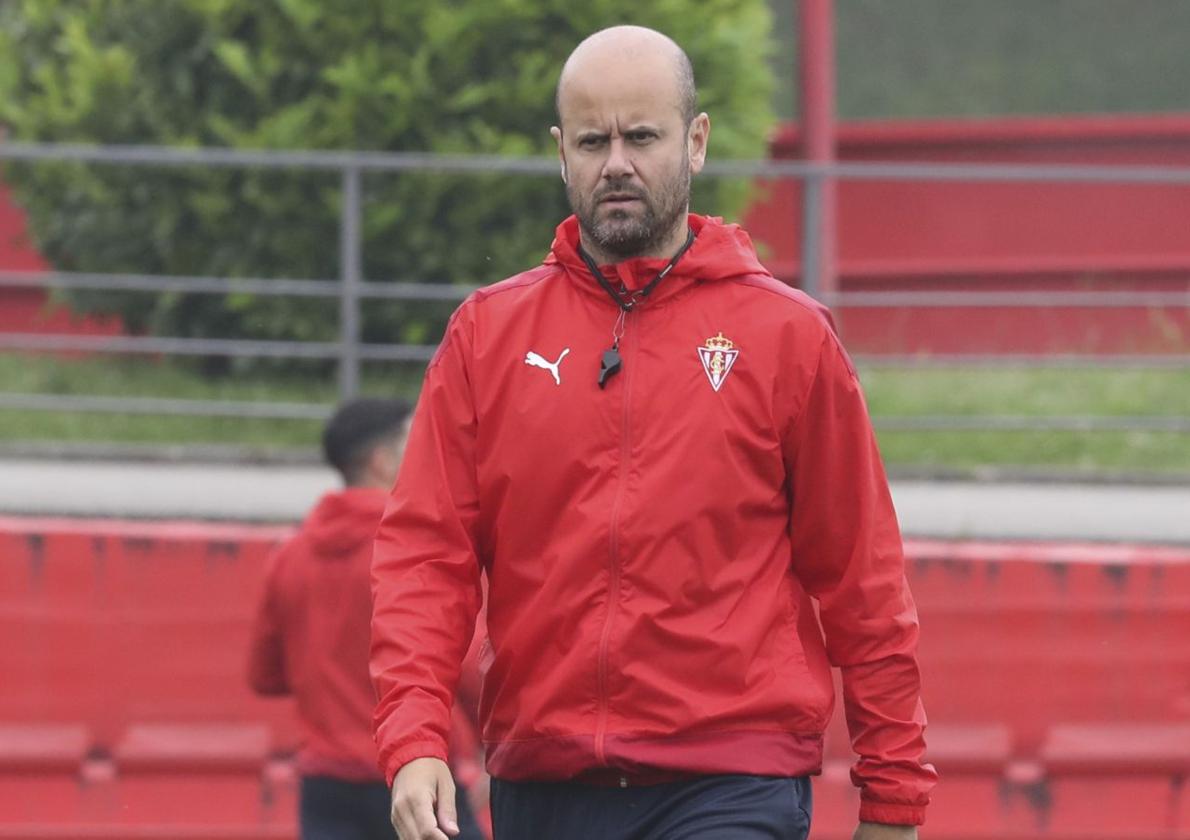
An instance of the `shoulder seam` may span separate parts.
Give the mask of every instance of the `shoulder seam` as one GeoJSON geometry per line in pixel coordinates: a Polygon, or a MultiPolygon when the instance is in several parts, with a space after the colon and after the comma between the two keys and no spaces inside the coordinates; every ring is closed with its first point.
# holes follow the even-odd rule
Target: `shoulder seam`
{"type": "MultiPolygon", "coordinates": [[[[768,293],[781,298],[813,315],[817,318],[821,318],[821,313],[817,312],[810,303],[796,295],[785,293],[779,290],[769,288],[753,279],[758,276],[768,276],[776,283],[781,283],[769,275],[745,275],[737,277],[730,278],[730,282],[748,286],[757,290],[768,293]]],[[[786,286],[790,293],[800,291],[786,286]]]]}
{"type": "Polygon", "coordinates": [[[549,278],[554,273],[549,270],[549,266],[543,265],[514,276],[498,283],[476,289],[469,297],[477,303],[499,294],[506,292],[524,288],[538,283],[549,278]]]}

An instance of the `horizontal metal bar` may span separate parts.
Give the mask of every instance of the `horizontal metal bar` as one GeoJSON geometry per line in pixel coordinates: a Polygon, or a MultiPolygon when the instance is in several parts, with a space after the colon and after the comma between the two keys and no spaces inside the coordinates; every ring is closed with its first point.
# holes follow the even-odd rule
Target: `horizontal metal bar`
{"type": "MultiPolygon", "coordinates": [[[[14,410],[173,416],[283,419],[292,420],[325,420],[332,412],[334,407],[327,404],[249,401],[178,399],[119,396],[55,395],[23,393],[0,393],[0,408],[14,410]]],[[[873,422],[878,429],[888,431],[1127,431],[1190,432],[1190,418],[1171,416],[1127,416],[1115,417],[1093,416],[957,415],[927,415],[929,416],[875,417],[873,422]]]]}
{"type": "MultiPolygon", "coordinates": [[[[48,352],[69,351],[122,354],[202,355],[308,359],[332,359],[338,357],[338,343],[103,336],[84,336],[65,334],[0,333],[0,350],[44,351],[48,352]]],[[[1190,354],[1118,355],[1054,354],[905,354],[887,355],[859,354],[854,357],[858,364],[868,367],[964,368],[969,367],[1093,368],[1178,369],[1190,368],[1190,354]]],[[[360,346],[360,358],[371,361],[428,362],[434,355],[436,345],[403,345],[365,344],[360,346]]]]}
{"type": "Polygon", "coordinates": [[[358,355],[361,360],[370,361],[386,361],[427,363],[433,358],[438,346],[422,345],[396,345],[362,344],[359,348],[358,355]]]}
{"type": "Polygon", "coordinates": [[[331,414],[333,407],[328,405],[304,403],[183,399],[14,393],[0,393],[0,408],[20,410],[179,416],[323,420],[331,414]]]}
{"type": "MultiPolygon", "coordinates": [[[[0,333],[0,350],[69,351],[121,354],[146,354],[275,358],[292,359],[337,359],[339,352],[339,343],[319,342],[268,341],[110,336],[45,335],[0,333]]],[[[432,358],[435,347],[426,345],[361,345],[361,359],[424,362],[432,358]]]]}
{"type": "MultiPolygon", "coordinates": [[[[1190,292],[1098,291],[1016,291],[994,292],[940,290],[936,291],[842,292],[823,296],[823,302],[833,307],[869,308],[911,306],[922,308],[959,307],[982,308],[1040,308],[1047,307],[1114,308],[1190,307],[1190,292]]],[[[0,270],[0,287],[52,288],[152,292],[231,294],[248,293],[269,296],[337,298],[341,291],[339,282],[331,280],[244,278],[67,272],[37,272],[0,270]]],[[[373,281],[361,284],[360,298],[425,301],[462,301],[477,287],[446,284],[373,281]]]]}
{"type": "MultiPolygon", "coordinates": [[[[0,270],[0,287],[21,288],[50,288],[150,292],[229,294],[246,293],[270,296],[337,298],[341,294],[340,282],[331,280],[312,280],[153,275],[70,272],[28,272],[0,270]]],[[[462,301],[475,287],[424,283],[371,282],[361,284],[360,296],[365,298],[425,301],[462,301]]]]}
{"type": "Polygon", "coordinates": [[[397,282],[379,282],[374,281],[361,283],[359,287],[359,297],[373,299],[461,302],[478,287],[473,286],[444,284],[397,282]]]}
{"type": "Polygon", "coordinates": [[[338,343],[321,342],[261,341],[110,336],[85,336],[52,334],[28,335],[6,333],[0,335],[0,349],[47,351],[75,351],[105,353],[265,357],[274,358],[337,359],[338,343]]]}
{"type": "Polygon", "coordinates": [[[986,182],[1123,183],[1165,185],[1190,184],[1190,167],[1176,167],[1107,165],[1002,164],[994,163],[979,164],[866,162],[848,162],[822,166],[824,175],[842,180],[953,181],[986,182]]]}
{"type": "MultiPolygon", "coordinates": [[[[555,158],[484,155],[446,155],[433,153],[289,150],[258,150],[200,147],[187,148],[163,146],[92,146],[68,144],[10,142],[0,144],[0,160],[67,161],[138,165],[237,167],[338,171],[349,168],[377,172],[428,171],[446,173],[506,173],[556,176],[559,168],[555,158]]],[[[1190,184],[1190,167],[1169,167],[1102,165],[907,163],[886,162],[854,162],[815,164],[792,160],[725,160],[709,162],[703,172],[712,177],[804,178],[829,177],[846,180],[888,180],[1020,182],[1190,184]]]]}
{"type": "Polygon", "coordinates": [[[0,287],[60,288],[65,289],[221,294],[246,293],[274,296],[316,297],[337,297],[339,293],[338,281],[246,278],[222,278],[195,276],[182,276],[69,272],[30,272],[0,271],[0,287]]]}
{"type": "Polygon", "coordinates": [[[821,296],[823,302],[832,307],[859,308],[900,307],[935,308],[947,307],[964,308],[1039,308],[1060,307],[1083,308],[1123,308],[1190,307],[1190,292],[1174,292],[1104,291],[1100,292],[1062,291],[1014,291],[992,292],[944,290],[936,291],[843,292],[821,296]]]}
{"type": "Polygon", "coordinates": [[[950,354],[856,354],[852,358],[858,366],[877,369],[890,367],[901,368],[1049,368],[1182,369],[1190,368],[1190,354],[1123,354],[1103,355],[1081,354],[950,354]]]}
{"type": "Polygon", "coordinates": [[[973,415],[925,415],[899,417],[877,416],[872,419],[876,429],[890,431],[1066,431],[1072,432],[1142,431],[1190,433],[1190,417],[1172,416],[1083,416],[973,415]]]}

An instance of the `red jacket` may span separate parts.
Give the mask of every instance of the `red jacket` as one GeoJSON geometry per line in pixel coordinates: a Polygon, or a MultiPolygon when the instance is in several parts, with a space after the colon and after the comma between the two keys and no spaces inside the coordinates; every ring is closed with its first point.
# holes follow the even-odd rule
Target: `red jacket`
{"type": "MultiPolygon", "coordinates": [[[[371,603],[369,575],[373,539],[388,496],[384,491],[368,488],[352,488],[325,495],[291,538],[273,556],[255,622],[249,660],[249,682],[257,692],[268,695],[295,695],[304,741],[298,763],[304,775],[324,775],[351,781],[381,781],[371,723],[376,697],[368,675],[371,603]]],[[[478,680],[477,646],[464,667],[459,704],[454,710],[451,737],[455,773],[467,785],[478,773],[470,756],[478,754],[473,716],[476,703],[470,685],[478,680]]]]}
{"type": "MultiPolygon", "coordinates": [[[[601,390],[596,383],[601,354],[608,349],[619,311],[579,257],[577,221],[563,222],[545,265],[474,293],[456,312],[426,376],[404,463],[378,533],[373,566],[373,677],[378,689],[377,738],[388,777],[416,756],[444,756],[450,699],[480,602],[481,569],[488,575],[491,659],[482,690],[481,716],[489,773],[504,779],[569,779],[588,771],[802,775],[820,770],[823,732],[834,706],[830,665],[841,667],[865,821],[921,823],[935,774],[922,764],[924,716],[919,697],[916,612],[903,574],[902,540],[856,375],[820,305],[775,280],[761,265],[741,228],[691,215],[695,244],[646,301],[626,317],[620,348],[624,368],[601,390]]],[[[603,270],[613,283],[637,290],[651,281],[666,261],[637,258],[603,270]]]]}

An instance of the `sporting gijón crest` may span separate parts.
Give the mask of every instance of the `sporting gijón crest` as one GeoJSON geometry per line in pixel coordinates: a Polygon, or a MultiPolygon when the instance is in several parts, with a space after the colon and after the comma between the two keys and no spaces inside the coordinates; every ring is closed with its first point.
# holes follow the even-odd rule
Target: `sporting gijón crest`
{"type": "Polygon", "coordinates": [[[717,336],[707,339],[704,346],[697,348],[698,354],[705,372],[714,391],[719,391],[739,356],[740,350],[735,348],[732,340],[725,338],[720,331],[717,336]]]}

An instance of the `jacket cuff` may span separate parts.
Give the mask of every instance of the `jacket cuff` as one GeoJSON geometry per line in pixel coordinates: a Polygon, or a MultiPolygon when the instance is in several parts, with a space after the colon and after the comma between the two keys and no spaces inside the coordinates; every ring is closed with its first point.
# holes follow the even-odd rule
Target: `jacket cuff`
{"type": "Polygon", "coordinates": [[[387,785],[391,792],[395,777],[403,766],[418,758],[436,758],[447,762],[447,750],[439,741],[428,740],[404,744],[387,755],[384,760],[383,768],[387,785]]]}
{"type": "Polygon", "coordinates": [[[880,802],[861,799],[859,814],[859,821],[893,825],[915,826],[924,824],[926,807],[898,803],[880,802]]]}

